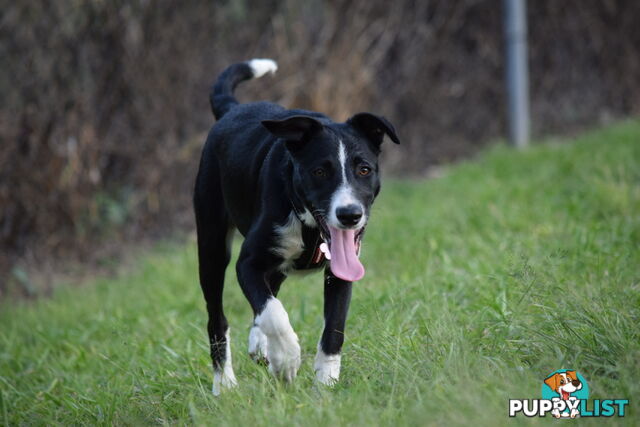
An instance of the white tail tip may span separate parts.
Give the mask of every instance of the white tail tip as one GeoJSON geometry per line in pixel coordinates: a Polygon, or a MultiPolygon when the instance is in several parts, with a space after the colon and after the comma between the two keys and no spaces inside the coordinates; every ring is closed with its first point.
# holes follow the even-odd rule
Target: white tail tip
{"type": "Polygon", "coordinates": [[[254,78],[258,78],[268,73],[274,74],[276,72],[278,67],[276,62],[270,59],[253,59],[249,61],[248,60],[248,64],[251,68],[253,72],[254,78]]]}

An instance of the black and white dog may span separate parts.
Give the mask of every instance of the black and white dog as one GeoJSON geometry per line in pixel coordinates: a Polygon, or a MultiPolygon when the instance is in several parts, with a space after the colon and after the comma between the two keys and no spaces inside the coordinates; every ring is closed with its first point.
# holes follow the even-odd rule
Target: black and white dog
{"type": "Polygon", "coordinates": [[[231,358],[228,324],[224,314],[222,301],[225,270],[230,260],[233,231],[236,227],[245,238],[236,266],[239,283],[254,312],[255,318],[249,337],[249,353],[254,360],[268,363],[270,372],[290,383],[296,375],[301,361],[299,343],[282,303],[276,298],[282,282],[292,270],[320,269],[328,263],[324,276],[324,308],[325,326],[320,340],[314,365],[318,382],[330,385],[339,379],[340,355],[353,282],[363,278],[364,269],[359,260],[360,244],[372,204],[380,189],[378,157],[385,133],[396,143],[400,143],[393,127],[385,118],[368,113],[358,113],[344,123],[336,123],[320,113],[301,110],[287,110],[276,104],[265,102],[239,104],[232,94],[239,82],[277,71],[277,63],[268,59],[255,59],[229,66],[213,85],[210,100],[213,113],[218,121],[210,131],[203,151],[195,186],[194,205],[196,215],[200,280],[208,311],[208,331],[214,371],[213,394],[219,394],[222,388],[236,385],[231,358]]]}

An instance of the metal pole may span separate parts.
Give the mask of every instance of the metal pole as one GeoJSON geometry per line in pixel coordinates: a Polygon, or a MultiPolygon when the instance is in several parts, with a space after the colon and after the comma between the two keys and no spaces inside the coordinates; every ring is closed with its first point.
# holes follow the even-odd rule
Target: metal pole
{"type": "Polygon", "coordinates": [[[528,146],[530,129],[529,106],[529,93],[527,53],[526,0],[504,0],[504,24],[506,43],[506,72],[508,104],[509,138],[511,144],[520,147],[528,146]]]}

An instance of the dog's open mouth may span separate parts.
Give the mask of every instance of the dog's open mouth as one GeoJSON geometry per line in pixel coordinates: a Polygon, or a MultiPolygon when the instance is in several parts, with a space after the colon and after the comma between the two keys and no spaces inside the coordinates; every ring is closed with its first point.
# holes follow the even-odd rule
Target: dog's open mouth
{"type": "Polygon", "coordinates": [[[570,393],[563,390],[561,390],[562,395],[562,399],[564,400],[568,400],[570,395],[570,393]]]}
{"type": "Polygon", "coordinates": [[[356,230],[352,229],[341,229],[330,226],[322,216],[314,214],[314,217],[319,227],[322,239],[327,246],[321,248],[329,261],[332,273],[337,277],[343,280],[352,282],[359,280],[364,276],[365,270],[359,259],[361,241],[365,227],[356,230]]]}

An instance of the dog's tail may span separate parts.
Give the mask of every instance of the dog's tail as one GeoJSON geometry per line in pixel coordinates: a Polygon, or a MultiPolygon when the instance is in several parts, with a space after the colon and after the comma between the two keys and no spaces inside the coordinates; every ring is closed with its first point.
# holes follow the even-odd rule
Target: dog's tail
{"type": "Polygon", "coordinates": [[[275,73],[277,66],[276,62],[270,59],[253,59],[248,61],[231,65],[221,73],[217,80],[211,88],[210,95],[210,103],[214,116],[218,120],[227,112],[239,103],[232,94],[237,85],[243,81],[253,78],[258,78],[268,73],[275,73]]]}

